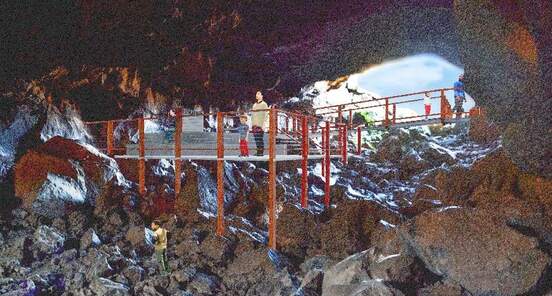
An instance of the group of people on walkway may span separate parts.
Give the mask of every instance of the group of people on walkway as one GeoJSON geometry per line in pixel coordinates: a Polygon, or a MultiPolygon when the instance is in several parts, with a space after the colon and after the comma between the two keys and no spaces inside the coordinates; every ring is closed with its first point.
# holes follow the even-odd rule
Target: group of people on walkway
{"type": "MultiPolygon", "coordinates": [[[[456,118],[461,118],[464,111],[463,107],[463,103],[467,101],[464,90],[464,85],[463,81],[464,79],[464,75],[460,73],[458,80],[454,84],[454,100],[455,104],[453,110],[456,114],[456,118]]],[[[431,113],[431,101],[432,97],[431,97],[429,92],[425,92],[423,99],[425,112],[425,117],[427,120],[431,113]]]]}
{"type": "MultiPolygon", "coordinates": [[[[239,138],[240,156],[246,157],[250,156],[248,139],[250,130],[253,135],[256,146],[256,156],[264,156],[264,137],[267,120],[268,122],[269,106],[265,101],[261,91],[257,91],[255,97],[255,102],[250,109],[251,113],[250,117],[251,121],[251,128],[248,122],[249,118],[248,114],[244,112],[238,115],[239,121],[237,127],[229,129],[239,133],[239,138]]],[[[175,107],[173,106],[168,112],[167,118],[164,130],[165,138],[166,143],[173,141],[175,129],[175,107]]],[[[201,105],[195,104],[193,111],[195,115],[203,115],[201,105]]]]}

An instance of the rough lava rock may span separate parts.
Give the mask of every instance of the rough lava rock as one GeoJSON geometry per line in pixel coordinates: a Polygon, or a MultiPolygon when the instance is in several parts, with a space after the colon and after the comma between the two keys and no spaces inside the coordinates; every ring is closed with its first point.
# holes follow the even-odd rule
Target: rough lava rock
{"type": "Polygon", "coordinates": [[[31,208],[38,213],[50,217],[57,217],[65,214],[65,210],[82,205],[92,204],[100,189],[112,179],[117,179],[120,185],[124,185],[125,182],[114,160],[100,154],[91,147],[81,145],[75,141],[58,137],[54,137],[42,145],[27,152],[17,163],[15,167],[15,195],[23,200],[24,207],[31,208]]]}
{"type": "Polygon", "coordinates": [[[431,271],[463,287],[474,295],[516,295],[535,292],[539,289],[543,281],[550,280],[542,277],[549,277],[548,270],[550,266],[551,258],[541,250],[537,239],[525,235],[508,226],[491,211],[475,209],[451,209],[433,212],[426,212],[416,218],[409,224],[401,228],[401,236],[431,271]]]}

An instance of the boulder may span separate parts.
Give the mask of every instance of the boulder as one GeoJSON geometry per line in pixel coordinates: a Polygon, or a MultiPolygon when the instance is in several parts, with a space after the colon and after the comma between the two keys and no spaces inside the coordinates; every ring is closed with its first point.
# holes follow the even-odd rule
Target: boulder
{"type": "Polygon", "coordinates": [[[379,143],[377,147],[377,151],[375,155],[375,159],[380,162],[384,162],[388,161],[394,163],[399,163],[399,162],[404,154],[403,147],[403,143],[398,136],[392,135],[394,136],[389,136],[385,138],[379,143]]]}
{"type": "Polygon", "coordinates": [[[307,211],[302,211],[293,205],[285,203],[282,212],[280,212],[277,221],[277,229],[279,230],[277,244],[278,242],[278,250],[289,256],[293,260],[301,260],[307,256],[309,249],[319,245],[319,233],[317,229],[316,217],[307,211]]]}
{"type": "Polygon", "coordinates": [[[36,230],[34,236],[34,243],[33,247],[37,249],[39,253],[46,255],[50,255],[56,253],[62,253],[65,241],[65,236],[57,232],[53,229],[44,225],[40,225],[36,230]]]}
{"type": "Polygon", "coordinates": [[[256,295],[291,295],[292,284],[289,280],[289,273],[285,270],[279,270],[276,263],[270,260],[265,248],[254,249],[249,246],[236,249],[236,256],[221,276],[224,286],[238,294],[251,296],[256,295]]]}
{"type": "Polygon", "coordinates": [[[451,209],[432,212],[426,212],[418,216],[408,225],[401,227],[400,235],[424,263],[429,270],[455,284],[463,287],[474,295],[516,295],[534,292],[538,289],[542,279],[549,267],[551,261],[550,257],[539,248],[539,242],[535,238],[527,236],[506,225],[501,217],[497,217],[493,210],[471,209],[451,209]]]}
{"type": "Polygon", "coordinates": [[[100,246],[102,242],[93,229],[88,229],[81,238],[80,241],[80,248],[85,250],[91,247],[95,247],[100,246]]]}
{"type": "Polygon", "coordinates": [[[58,217],[63,215],[66,210],[81,205],[92,204],[94,198],[105,183],[115,178],[122,184],[124,180],[114,160],[102,155],[93,148],[79,144],[75,141],[58,137],[54,137],[42,145],[29,151],[19,159],[15,167],[14,180],[16,196],[22,199],[24,207],[31,209],[40,214],[50,217],[58,217]]]}
{"type": "Polygon", "coordinates": [[[372,278],[364,268],[364,263],[369,255],[368,250],[350,256],[333,266],[325,270],[324,274],[324,278],[322,286],[322,296],[334,296],[365,295],[400,296],[404,295],[401,291],[385,285],[381,280],[372,278]]]}
{"type": "Polygon", "coordinates": [[[130,295],[129,291],[129,287],[123,284],[112,281],[106,278],[99,277],[91,282],[90,285],[91,289],[96,293],[100,295],[112,295],[116,296],[123,295],[130,295]]]}
{"type": "Polygon", "coordinates": [[[378,221],[385,220],[392,224],[397,224],[398,220],[394,213],[375,203],[369,201],[357,200],[344,200],[336,209],[331,209],[330,218],[327,222],[321,225],[319,230],[320,240],[320,251],[333,258],[342,259],[347,256],[366,249],[370,246],[372,233],[377,229],[382,226],[378,221]]]}
{"type": "Polygon", "coordinates": [[[498,140],[500,137],[500,131],[497,125],[491,122],[484,111],[480,115],[470,117],[469,129],[468,134],[470,139],[475,142],[481,144],[488,144],[498,140]]]}
{"type": "Polygon", "coordinates": [[[135,248],[140,250],[148,247],[145,237],[145,231],[143,226],[134,226],[130,227],[126,234],[126,240],[135,248]]]}

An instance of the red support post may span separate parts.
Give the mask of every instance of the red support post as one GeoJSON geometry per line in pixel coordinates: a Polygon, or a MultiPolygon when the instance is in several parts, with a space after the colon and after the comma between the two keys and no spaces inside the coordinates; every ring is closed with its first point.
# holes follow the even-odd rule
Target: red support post
{"type": "Polygon", "coordinates": [[[269,159],[268,163],[269,171],[269,181],[268,179],[269,188],[268,192],[269,192],[268,200],[269,210],[269,246],[272,250],[276,250],[276,182],[276,165],[275,161],[276,153],[276,132],[275,134],[276,127],[276,120],[277,112],[275,108],[271,106],[269,116],[269,159]]]}
{"type": "Polygon", "coordinates": [[[397,104],[393,103],[392,108],[392,124],[394,125],[396,122],[396,105],[397,104]]]}
{"type": "Polygon", "coordinates": [[[178,197],[181,189],[181,163],[182,165],[181,156],[181,140],[183,124],[182,112],[182,108],[176,108],[175,129],[175,134],[174,138],[175,142],[174,148],[175,164],[175,182],[174,186],[175,192],[175,197],[178,197]]]}
{"type": "Polygon", "coordinates": [[[342,123],[343,116],[342,112],[343,106],[340,105],[338,108],[338,123],[342,123]]]}
{"type": "Polygon", "coordinates": [[[324,127],[321,127],[321,143],[322,157],[323,155],[322,162],[322,167],[321,171],[323,178],[325,175],[325,163],[324,159],[326,144],[326,135],[325,131],[326,127],[322,126],[324,127]]]}
{"type": "Polygon", "coordinates": [[[330,205],[330,156],[331,158],[330,151],[329,137],[330,133],[330,123],[326,121],[326,127],[324,131],[326,139],[325,146],[325,156],[324,160],[325,172],[326,172],[325,177],[325,189],[324,204],[326,209],[328,209],[330,205]]]}
{"type": "Polygon", "coordinates": [[[441,122],[444,126],[446,117],[447,110],[446,106],[447,106],[446,102],[446,98],[444,93],[444,89],[441,89],[440,94],[440,116],[441,122]]]}
{"type": "Polygon", "coordinates": [[[107,153],[109,156],[113,156],[113,120],[112,122],[111,120],[107,122],[107,129],[106,133],[107,145],[107,153]]]}
{"type": "Polygon", "coordinates": [[[362,141],[361,126],[357,127],[357,154],[360,155],[361,155],[362,149],[362,141]]]}
{"type": "Polygon", "coordinates": [[[386,98],[385,101],[385,117],[384,126],[387,128],[389,125],[389,99],[386,98]]]}
{"type": "Polygon", "coordinates": [[[222,112],[217,112],[217,220],[216,235],[223,236],[225,231],[224,222],[224,183],[223,179],[224,175],[224,140],[223,136],[224,130],[223,118],[224,116],[222,112]]]}
{"type": "Polygon", "coordinates": [[[302,181],[301,200],[301,204],[302,208],[306,209],[308,205],[308,166],[307,168],[308,162],[309,150],[308,131],[309,133],[308,125],[308,121],[307,117],[302,117],[302,181]]]}
{"type": "Polygon", "coordinates": [[[342,134],[342,142],[341,140],[342,146],[341,150],[342,156],[342,160],[343,164],[347,164],[348,156],[347,157],[348,141],[348,128],[346,124],[341,128],[343,129],[342,134]]]}
{"type": "Polygon", "coordinates": [[[139,191],[140,195],[145,196],[146,192],[145,185],[145,137],[144,122],[144,118],[142,117],[138,119],[139,139],[139,191]]]}

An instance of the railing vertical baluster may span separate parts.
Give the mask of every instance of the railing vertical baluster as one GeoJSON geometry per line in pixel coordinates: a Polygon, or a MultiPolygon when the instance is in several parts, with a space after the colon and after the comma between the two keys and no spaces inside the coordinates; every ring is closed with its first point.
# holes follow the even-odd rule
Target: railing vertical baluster
{"type": "Polygon", "coordinates": [[[308,205],[308,169],[307,164],[308,166],[309,148],[308,135],[309,131],[308,124],[308,120],[305,115],[302,119],[302,181],[301,200],[301,204],[302,208],[306,209],[308,205]]]}
{"type": "Polygon", "coordinates": [[[181,143],[182,131],[183,127],[182,108],[177,108],[176,112],[175,125],[175,134],[174,138],[175,142],[174,147],[174,153],[175,161],[174,159],[175,167],[175,182],[174,186],[175,190],[175,196],[178,197],[181,189],[181,163],[182,165],[181,156],[181,143]]]}
{"type": "Polygon", "coordinates": [[[342,160],[343,164],[347,164],[348,157],[347,153],[348,145],[348,128],[346,124],[345,123],[342,127],[343,131],[342,132],[342,142],[341,140],[342,146],[341,150],[342,154],[342,160]]]}
{"type": "Polygon", "coordinates": [[[145,140],[144,121],[144,117],[142,117],[138,119],[139,138],[139,191],[140,195],[145,196],[146,192],[145,185],[145,140]]]}
{"type": "Polygon", "coordinates": [[[387,97],[385,100],[385,115],[384,126],[387,128],[389,125],[389,100],[387,97]]]}
{"type": "Polygon", "coordinates": [[[223,121],[224,116],[222,112],[217,112],[217,223],[216,232],[218,236],[223,236],[225,231],[224,228],[224,183],[223,179],[224,175],[224,143],[223,132],[224,126],[223,121]]]}
{"type": "Polygon", "coordinates": [[[392,124],[395,125],[396,123],[396,103],[393,103],[392,108],[392,124]]]}
{"type": "Polygon", "coordinates": [[[330,157],[331,159],[330,150],[330,124],[327,120],[325,131],[324,131],[326,135],[325,148],[325,156],[324,160],[325,172],[325,191],[324,204],[326,209],[329,209],[330,203],[330,174],[331,176],[330,167],[330,157]]]}
{"type": "Polygon", "coordinates": [[[361,126],[357,127],[357,154],[360,155],[361,155],[362,151],[362,141],[361,126]]]}
{"type": "Polygon", "coordinates": [[[325,131],[326,127],[322,126],[321,129],[321,148],[322,158],[321,171],[323,178],[325,175],[325,163],[324,159],[325,155],[326,144],[327,138],[326,140],[326,135],[325,131]]]}

